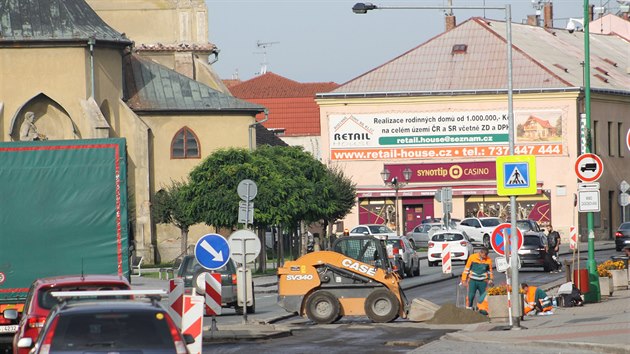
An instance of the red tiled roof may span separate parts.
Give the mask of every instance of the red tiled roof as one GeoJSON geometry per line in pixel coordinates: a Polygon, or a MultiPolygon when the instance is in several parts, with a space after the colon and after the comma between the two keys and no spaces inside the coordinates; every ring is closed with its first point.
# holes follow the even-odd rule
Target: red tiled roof
{"type": "Polygon", "coordinates": [[[267,73],[243,82],[230,88],[230,90],[234,96],[245,99],[252,98],[269,98],[292,97],[314,97],[316,93],[323,93],[328,92],[340,86],[334,82],[318,83],[300,83],[286,78],[268,71],[267,73]]]}
{"type": "Polygon", "coordinates": [[[223,83],[228,89],[241,83],[243,82],[239,79],[225,79],[221,81],[223,82],[223,83]]]}
{"type": "Polygon", "coordinates": [[[545,128],[553,128],[548,120],[544,120],[538,117],[532,116],[530,116],[527,121],[532,120],[536,122],[541,126],[545,128]]]}
{"type": "MultiPolygon", "coordinates": [[[[320,117],[319,106],[314,102],[315,93],[326,93],[340,86],[334,82],[320,83],[300,83],[270,72],[267,73],[228,88],[235,97],[264,106],[268,109],[269,119],[263,125],[269,129],[284,129],[284,136],[320,136],[320,117]]],[[[262,114],[258,116],[258,120],[262,119],[262,114]]]]}

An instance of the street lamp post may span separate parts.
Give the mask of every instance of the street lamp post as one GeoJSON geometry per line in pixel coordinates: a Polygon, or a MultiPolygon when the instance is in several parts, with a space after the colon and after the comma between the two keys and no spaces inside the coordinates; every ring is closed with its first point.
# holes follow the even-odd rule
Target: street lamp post
{"type": "Polygon", "coordinates": [[[399,181],[398,177],[394,177],[390,180],[391,172],[386,168],[383,169],[380,174],[383,181],[386,185],[394,189],[395,193],[395,219],[396,231],[397,235],[400,235],[400,226],[399,203],[399,189],[405,186],[411,178],[412,170],[407,166],[403,171],[404,182],[399,181]]]}
{"type": "MultiPolygon", "coordinates": [[[[371,3],[357,3],[353,6],[352,11],[357,14],[365,14],[371,10],[383,9],[420,10],[451,10],[455,9],[474,10],[505,10],[507,53],[507,85],[508,107],[508,129],[509,151],[510,155],[514,155],[515,150],[514,143],[514,116],[513,112],[512,47],[511,14],[511,5],[507,4],[503,7],[481,6],[378,6],[371,3]]],[[[510,264],[512,284],[512,298],[517,300],[520,296],[519,292],[518,267],[518,249],[515,247],[510,247],[510,264]]],[[[510,196],[511,222],[510,237],[507,243],[511,245],[518,245],[516,226],[516,196],[510,196]]],[[[512,301],[510,323],[514,329],[520,329],[520,317],[516,315],[520,312],[520,303],[517,301],[512,301]]]]}

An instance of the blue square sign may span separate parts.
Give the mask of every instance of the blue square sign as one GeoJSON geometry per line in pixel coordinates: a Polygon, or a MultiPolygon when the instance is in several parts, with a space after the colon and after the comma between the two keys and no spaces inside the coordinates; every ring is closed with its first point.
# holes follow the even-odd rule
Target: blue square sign
{"type": "Polygon", "coordinates": [[[535,156],[529,155],[511,155],[509,156],[499,156],[496,160],[497,182],[497,194],[501,196],[534,195],[538,193],[538,189],[536,175],[536,167],[535,156]]]}
{"type": "Polygon", "coordinates": [[[504,182],[505,188],[521,188],[529,186],[529,171],[527,162],[519,162],[515,163],[504,163],[504,182]]]}

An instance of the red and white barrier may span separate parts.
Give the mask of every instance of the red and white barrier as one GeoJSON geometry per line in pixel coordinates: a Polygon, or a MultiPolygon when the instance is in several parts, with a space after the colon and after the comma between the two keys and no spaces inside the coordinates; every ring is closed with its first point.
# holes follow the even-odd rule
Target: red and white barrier
{"type": "Polygon", "coordinates": [[[182,333],[191,335],[195,339],[194,343],[187,345],[190,354],[202,354],[203,331],[204,297],[196,295],[184,295],[182,322],[182,333]]]}
{"type": "Polygon", "coordinates": [[[569,246],[571,250],[574,250],[576,248],[577,244],[577,230],[575,226],[571,226],[570,228],[569,235],[569,246]]]}
{"type": "Polygon", "coordinates": [[[442,258],[442,272],[448,274],[452,273],[451,259],[450,246],[447,242],[442,245],[441,260],[442,258]]]}
{"type": "Polygon", "coordinates": [[[221,273],[206,273],[205,280],[205,314],[208,316],[221,315],[221,311],[222,309],[221,304],[222,300],[221,295],[221,273]]]}
{"type": "Polygon", "coordinates": [[[170,279],[169,284],[168,306],[167,308],[171,317],[181,331],[182,325],[182,321],[184,289],[184,280],[180,278],[170,279]]]}

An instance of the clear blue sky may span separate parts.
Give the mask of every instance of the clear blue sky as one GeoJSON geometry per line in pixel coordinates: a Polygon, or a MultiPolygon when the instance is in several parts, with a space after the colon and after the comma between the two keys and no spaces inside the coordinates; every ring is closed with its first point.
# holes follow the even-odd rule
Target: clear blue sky
{"type": "MultiPolygon", "coordinates": [[[[417,46],[444,31],[444,10],[375,10],[363,15],[354,14],[351,9],[357,0],[206,0],[209,12],[210,41],[221,49],[219,61],[213,66],[222,79],[230,79],[236,71],[240,80],[248,80],[258,73],[264,60],[262,52],[266,52],[268,70],[298,82],[320,82],[333,81],[341,84],[366,72],[417,46]],[[263,48],[257,46],[258,41],[265,43],[278,42],[263,48]]],[[[525,22],[527,15],[536,14],[531,0],[453,0],[453,6],[486,6],[503,7],[507,3],[512,4],[512,22],[517,23],[525,22]]],[[[569,17],[582,18],[584,0],[554,0],[554,27],[564,28],[569,17]]],[[[396,1],[372,0],[374,4],[384,6],[440,6],[448,4],[448,0],[400,0],[396,1]]],[[[454,10],[458,24],[474,16],[484,16],[484,10],[454,10]]],[[[496,10],[485,10],[485,17],[504,21],[506,11],[496,10]]],[[[598,6],[605,0],[591,0],[591,4],[598,6]]],[[[615,0],[610,0],[610,6],[619,6],[615,0]]]]}

